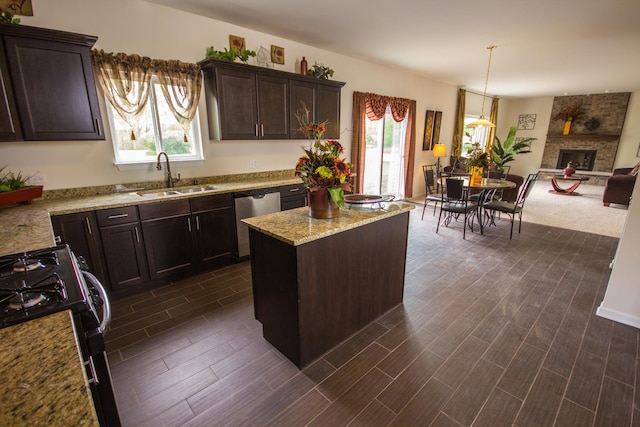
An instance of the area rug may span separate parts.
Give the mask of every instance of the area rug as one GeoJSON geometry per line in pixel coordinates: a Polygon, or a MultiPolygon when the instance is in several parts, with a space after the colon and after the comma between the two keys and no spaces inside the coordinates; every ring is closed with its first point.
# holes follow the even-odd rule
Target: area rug
{"type": "Polygon", "coordinates": [[[603,206],[602,201],[604,186],[581,184],[576,191],[581,195],[574,196],[553,194],[548,192],[551,188],[550,181],[539,178],[526,201],[522,219],[523,221],[603,235],[620,238],[627,215],[627,206],[613,204],[608,207],[603,206]]]}

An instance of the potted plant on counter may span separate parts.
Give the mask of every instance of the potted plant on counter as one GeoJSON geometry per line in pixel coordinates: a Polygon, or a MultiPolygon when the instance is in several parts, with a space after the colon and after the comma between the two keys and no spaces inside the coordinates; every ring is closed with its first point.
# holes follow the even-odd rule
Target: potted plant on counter
{"type": "Polygon", "coordinates": [[[16,203],[30,204],[33,199],[41,197],[42,195],[43,186],[28,186],[27,183],[31,176],[24,177],[20,171],[16,174],[12,172],[4,172],[7,166],[3,166],[0,170],[0,206],[8,205],[16,203]]]}

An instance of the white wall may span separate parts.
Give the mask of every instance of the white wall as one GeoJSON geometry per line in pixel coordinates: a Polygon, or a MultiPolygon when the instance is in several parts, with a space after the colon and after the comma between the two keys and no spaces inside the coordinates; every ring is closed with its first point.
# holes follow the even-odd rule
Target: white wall
{"type": "MultiPolygon", "coordinates": [[[[421,151],[425,109],[444,111],[441,132],[441,141],[451,144],[456,104],[457,88],[430,80],[418,75],[365,62],[277,37],[138,0],[52,0],[34,4],[34,17],[21,17],[22,24],[99,36],[95,48],[111,52],[135,53],[161,59],[176,59],[192,62],[204,60],[206,48],[212,45],[219,49],[227,47],[229,34],[245,37],[248,49],[257,50],[261,45],[268,48],[273,44],[285,47],[285,64],[276,66],[283,71],[296,72],[302,55],[312,64],[317,61],[335,69],[334,80],[347,82],[342,91],[341,120],[341,140],[350,156],[352,99],[353,91],[372,92],[384,95],[409,98],[417,100],[416,127],[416,171],[422,164],[435,162],[430,151],[421,151]]],[[[108,134],[106,141],[21,142],[0,144],[0,165],[9,165],[9,170],[30,174],[38,171],[46,176],[45,190],[155,180],[162,180],[162,174],[151,165],[120,170],[113,165],[114,158],[112,145],[108,134]]],[[[305,141],[209,141],[203,96],[200,105],[200,120],[206,161],[188,165],[174,164],[174,170],[184,178],[272,170],[293,169],[305,141]],[[257,160],[257,169],[249,169],[249,160],[257,160]]],[[[417,173],[414,182],[414,193],[424,192],[421,174],[417,173]]],[[[103,107],[103,120],[107,123],[103,107]]]]}
{"type": "Polygon", "coordinates": [[[635,202],[630,205],[622,235],[617,251],[613,268],[604,298],[597,311],[597,315],[616,321],[640,328],[640,278],[637,266],[638,261],[637,248],[640,237],[640,185],[636,183],[632,196],[635,202]]]}

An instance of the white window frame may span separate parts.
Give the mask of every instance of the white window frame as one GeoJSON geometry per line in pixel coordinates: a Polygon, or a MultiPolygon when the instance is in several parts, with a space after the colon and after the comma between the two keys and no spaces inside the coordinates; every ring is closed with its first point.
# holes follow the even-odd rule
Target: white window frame
{"type": "MultiPolygon", "coordinates": [[[[105,96],[105,101],[115,159],[114,164],[118,166],[123,165],[149,164],[156,162],[156,158],[146,157],[148,158],[134,160],[123,158],[119,150],[117,137],[118,133],[115,123],[117,114],[105,96]]],[[[183,162],[200,161],[204,160],[200,128],[199,113],[197,109],[194,117],[190,124],[191,142],[193,149],[193,153],[189,154],[170,154],[171,162],[183,162]]],[[[144,108],[151,108],[152,125],[154,130],[156,153],[163,151],[161,144],[161,124],[157,110],[156,87],[159,91],[159,80],[153,75],[151,81],[152,88],[149,92],[149,96],[148,105],[144,108]]]]}

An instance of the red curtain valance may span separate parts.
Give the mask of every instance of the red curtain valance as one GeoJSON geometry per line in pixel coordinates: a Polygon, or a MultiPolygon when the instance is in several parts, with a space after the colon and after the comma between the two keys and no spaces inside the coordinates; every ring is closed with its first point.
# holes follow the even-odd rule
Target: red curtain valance
{"type": "Polygon", "coordinates": [[[366,114],[369,120],[379,120],[384,117],[385,112],[388,104],[390,106],[393,118],[397,122],[403,121],[406,116],[408,110],[411,103],[411,100],[403,98],[392,97],[369,93],[365,93],[366,103],[366,114]]]}

